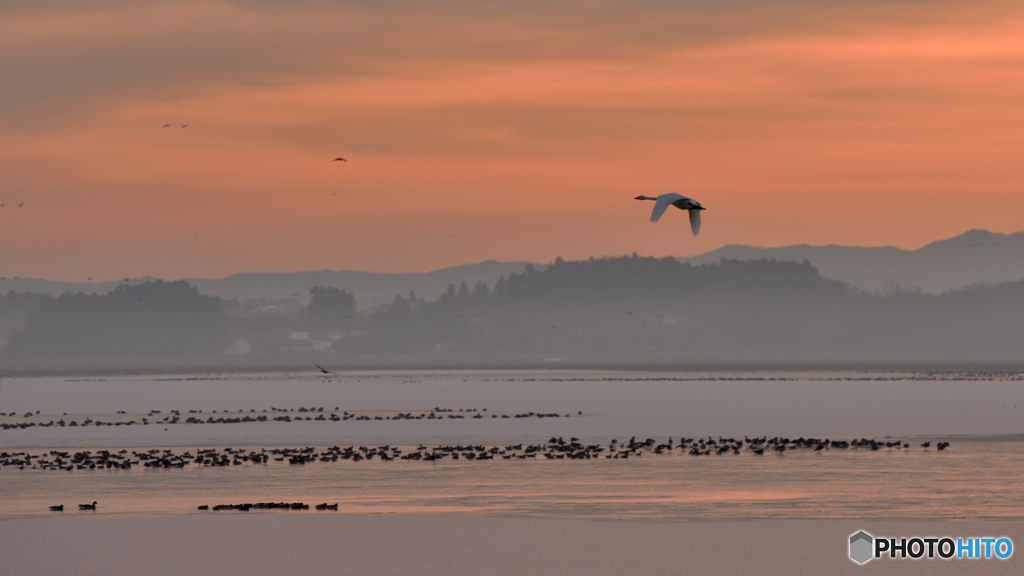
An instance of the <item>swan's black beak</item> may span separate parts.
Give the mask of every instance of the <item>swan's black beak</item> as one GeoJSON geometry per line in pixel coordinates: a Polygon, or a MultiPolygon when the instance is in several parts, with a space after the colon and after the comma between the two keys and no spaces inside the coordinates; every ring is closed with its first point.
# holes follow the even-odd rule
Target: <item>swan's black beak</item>
{"type": "Polygon", "coordinates": [[[638,200],[642,200],[646,198],[645,197],[641,195],[634,198],[634,199],[638,200]]]}

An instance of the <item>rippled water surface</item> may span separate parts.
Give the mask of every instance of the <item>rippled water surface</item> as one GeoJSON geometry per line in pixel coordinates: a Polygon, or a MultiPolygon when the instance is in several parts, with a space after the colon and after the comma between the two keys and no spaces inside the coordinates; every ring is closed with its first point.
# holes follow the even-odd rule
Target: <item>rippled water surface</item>
{"type": "Polygon", "coordinates": [[[296,465],[280,462],[219,467],[189,466],[182,469],[81,470],[61,471],[3,469],[0,487],[0,517],[49,516],[48,505],[62,503],[69,506],[64,515],[159,515],[196,513],[197,505],[254,502],[338,503],[341,512],[370,513],[441,513],[647,520],[762,518],[831,518],[1024,519],[1024,443],[1000,442],[959,442],[946,452],[903,450],[788,451],[782,455],[696,456],[647,454],[625,460],[450,461],[422,462],[345,461],[296,465]],[[97,512],[78,512],[73,504],[99,500],[97,512]]]}
{"type": "MultiPolygon", "coordinates": [[[[28,428],[2,431],[0,451],[27,451],[167,448],[179,453],[200,448],[261,448],[346,445],[534,444],[558,435],[606,445],[611,439],[716,436],[896,437],[912,445],[911,449],[790,451],[783,454],[702,456],[646,454],[626,460],[521,460],[412,462],[350,461],[296,465],[275,461],[217,468],[192,465],[182,469],[80,470],[60,471],[0,469],[0,517],[49,516],[48,505],[67,504],[65,515],[172,515],[197,513],[197,505],[270,501],[336,502],[343,513],[428,513],[647,520],[766,518],[888,518],[1021,520],[1024,516],[1024,444],[1019,437],[1024,401],[1017,382],[689,380],[682,376],[627,373],[487,373],[372,373],[325,379],[296,375],[246,375],[197,380],[178,377],[4,380],[0,411],[19,413],[3,422],[99,419],[108,422],[149,417],[150,425],[28,428]],[[278,414],[269,407],[361,411],[429,413],[431,408],[463,409],[464,419],[270,422],[227,424],[166,424],[158,421],[172,410],[203,410],[203,416],[278,414]],[[501,418],[498,414],[559,413],[560,418],[501,418]],[[945,452],[919,448],[922,441],[952,441],[945,452]],[[75,504],[99,500],[97,512],[77,512],[75,504]]],[[[317,414],[289,411],[290,417],[317,414]]]]}

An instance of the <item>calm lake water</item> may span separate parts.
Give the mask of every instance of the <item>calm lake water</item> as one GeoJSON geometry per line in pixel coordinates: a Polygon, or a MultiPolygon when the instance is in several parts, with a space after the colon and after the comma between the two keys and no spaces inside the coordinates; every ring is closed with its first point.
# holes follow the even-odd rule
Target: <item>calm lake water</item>
{"type": "MultiPolygon", "coordinates": [[[[1024,493],[1019,471],[1024,469],[1024,435],[1024,393],[1019,382],[823,380],[689,380],[685,374],[553,372],[374,372],[327,379],[308,375],[239,375],[197,379],[183,376],[5,379],[0,404],[4,422],[94,419],[107,422],[149,419],[153,425],[40,427],[0,432],[0,451],[23,451],[172,448],[178,453],[199,448],[261,448],[346,445],[536,444],[554,436],[606,444],[612,439],[765,436],[901,439],[913,449],[790,451],[785,454],[693,457],[681,451],[627,460],[545,461],[338,462],[296,466],[283,462],[215,468],[50,471],[2,469],[0,517],[46,515],[50,503],[103,501],[97,514],[185,514],[204,504],[268,501],[329,501],[350,512],[413,512],[621,519],[764,518],[846,518],[850,517],[1024,519],[1024,493]],[[198,418],[279,415],[274,409],[322,408],[324,414],[364,411],[369,414],[428,413],[433,407],[452,410],[463,419],[258,422],[230,424],[160,424],[172,409],[198,418]],[[954,444],[944,452],[920,449],[919,443],[946,439],[954,444]],[[559,413],[559,418],[498,418],[498,414],[559,413]]],[[[321,412],[288,412],[289,417],[310,418],[321,412]]]]}
{"type": "MultiPolygon", "coordinates": [[[[397,445],[410,449],[418,445],[544,443],[551,435],[607,445],[610,440],[761,436],[900,439],[911,449],[788,451],[782,454],[690,456],[678,450],[666,456],[649,452],[627,460],[353,461],[291,465],[284,461],[221,467],[147,468],[58,471],[6,468],[0,469],[0,530],[57,530],[83,522],[143,522],[155,530],[210,530],[234,521],[211,519],[247,515],[260,531],[279,521],[295,530],[318,530],[329,514],[346,526],[354,519],[394,515],[404,526],[445,518],[507,518],[500,532],[520,521],[623,521],[627,524],[725,522],[740,531],[790,520],[838,522],[912,519],[944,525],[985,522],[1016,529],[1024,519],[1024,396],[1019,382],[979,381],[771,380],[693,380],[684,374],[546,372],[376,372],[324,379],[305,375],[242,375],[195,379],[178,376],[142,377],[4,379],[0,399],[1,422],[99,419],[106,422],[150,419],[151,425],[30,428],[0,431],[0,452],[167,448],[177,453],[199,449],[397,445]],[[201,417],[280,415],[271,408],[287,409],[290,417],[320,414],[290,410],[301,408],[380,415],[429,413],[432,408],[462,410],[463,419],[308,421],[219,424],[157,423],[172,410],[201,417]],[[198,512],[196,506],[265,501],[339,504],[339,512],[303,511],[198,512]],[[562,415],[558,418],[500,418],[528,412],[562,415]],[[97,511],[79,512],[77,503],[99,501],[97,511]],[[941,453],[933,448],[940,439],[953,444],[941,453]],[[64,503],[64,513],[49,513],[49,505],[64,503]]],[[[606,535],[606,524],[582,524],[574,528],[606,535]]]]}

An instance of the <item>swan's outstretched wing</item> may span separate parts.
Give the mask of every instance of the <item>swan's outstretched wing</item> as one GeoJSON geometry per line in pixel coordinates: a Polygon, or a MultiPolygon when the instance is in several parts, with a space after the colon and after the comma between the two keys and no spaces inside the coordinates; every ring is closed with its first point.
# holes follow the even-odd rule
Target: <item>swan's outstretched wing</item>
{"type": "Polygon", "coordinates": [[[699,233],[701,226],[701,210],[697,209],[688,209],[691,228],[694,236],[696,237],[699,233]]]}
{"type": "Polygon", "coordinates": [[[658,196],[650,220],[652,222],[658,222],[667,209],[672,203],[686,198],[676,193],[671,193],[658,196]]]}

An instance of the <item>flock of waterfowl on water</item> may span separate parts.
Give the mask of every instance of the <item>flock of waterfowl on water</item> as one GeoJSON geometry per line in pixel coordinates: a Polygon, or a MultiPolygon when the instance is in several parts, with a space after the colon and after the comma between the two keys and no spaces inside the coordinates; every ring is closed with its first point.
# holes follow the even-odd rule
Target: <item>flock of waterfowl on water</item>
{"type": "MultiPolygon", "coordinates": [[[[247,412],[240,409],[236,412],[214,410],[204,415],[202,410],[190,410],[184,418],[179,410],[170,410],[166,415],[160,410],[153,410],[138,419],[125,419],[103,420],[84,417],[81,422],[74,419],[65,420],[66,412],[58,420],[40,421],[0,421],[0,430],[25,429],[36,427],[67,427],[196,424],[227,424],[261,422],[297,422],[304,421],[325,422],[408,420],[436,420],[552,418],[565,418],[573,415],[554,412],[530,412],[502,413],[489,412],[485,409],[454,409],[437,407],[425,411],[390,412],[383,415],[378,411],[348,411],[335,407],[333,411],[320,407],[290,409],[271,407],[269,412],[265,408],[261,413],[252,408],[247,412]]],[[[34,418],[40,415],[39,411],[20,414],[16,412],[0,413],[0,417],[15,418],[34,418]]],[[[118,410],[119,415],[128,413],[118,410]]],[[[579,410],[575,416],[582,416],[579,410]]]]}
{"type": "MultiPolygon", "coordinates": [[[[290,503],[284,502],[277,503],[271,502],[261,502],[263,503],[224,504],[212,506],[212,511],[235,510],[243,511],[258,510],[310,510],[310,505],[300,502],[294,502],[290,503]]],[[[322,503],[315,505],[315,509],[319,511],[337,511],[339,506],[337,503],[333,504],[322,503]]],[[[196,508],[201,511],[211,510],[210,505],[201,505],[196,508]]]]}
{"type": "MultiPolygon", "coordinates": [[[[208,505],[201,505],[196,508],[200,511],[211,511],[236,510],[240,511],[261,510],[310,510],[310,505],[300,502],[294,502],[290,503],[284,502],[277,503],[271,502],[264,502],[260,503],[228,504],[215,505],[212,508],[208,505]]],[[[337,511],[339,507],[338,503],[332,504],[323,503],[313,506],[317,511],[337,511]]],[[[78,511],[96,511],[98,502],[94,501],[90,504],[78,504],[78,511]]],[[[63,504],[57,505],[49,506],[49,510],[53,512],[63,512],[65,508],[63,504]]]]}
{"type": "MultiPolygon", "coordinates": [[[[473,445],[451,445],[403,447],[387,445],[377,446],[334,446],[319,450],[313,447],[250,450],[233,448],[203,449],[176,454],[170,449],[112,452],[107,450],[70,452],[53,450],[37,455],[21,452],[12,453],[0,452],[0,469],[37,470],[62,470],[131,469],[134,465],[149,468],[183,468],[188,465],[222,467],[287,461],[290,466],[346,460],[357,462],[362,460],[435,462],[444,459],[469,461],[546,459],[550,460],[619,459],[639,458],[647,454],[657,455],[682,454],[697,456],[749,454],[762,457],[766,451],[781,454],[787,451],[866,450],[870,451],[911,449],[909,442],[863,438],[848,440],[773,437],[745,438],[741,440],[730,438],[681,438],[677,445],[671,437],[662,443],[650,438],[639,442],[634,436],[627,443],[614,439],[608,444],[584,444],[577,438],[552,437],[546,443],[497,446],[473,445]]],[[[200,505],[198,511],[309,510],[311,505],[300,502],[263,502],[238,504],[200,505]]],[[[314,506],[317,511],[338,510],[338,504],[321,503],[314,506]]],[[[79,511],[97,511],[95,500],[90,504],[78,504],[79,511]]],[[[950,446],[949,442],[937,442],[936,449],[942,451],[950,446]]],[[[50,511],[64,512],[64,504],[49,506],[50,511]]],[[[932,442],[922,442],[918,447],[928,450],[932,442]]]]}
{"type": "MultiPolygon", "coordinates": [[[[652,455],[687,454],[691,456],[736,455],[746,453],[757,456],[796,450],[813,451],[852,450],[903,450],[912,448],[910,443],[899,440],[880,440],[864,438],[847,440],[772,437],[755,438],[681,438],[677,444],[671,437],[665,443],[649,438],[639,442],[635,437],[624,443],[614,439],[606,445],[599,443],[583,443],[577,438],[551,438],[545,443],[485,446],[480,444],[425,446],[334,446],[318,450],[314,447],[258,449],[228,448],[218,449],[208,448],[176,454],[172,449],[129,450],[69,451],[52,450],[40,454],[0,452],[0,469],[64,471],[107,469],[156,468],[184,468],[190,465],[217,467],[262,464],[277,462],[299,465],[345,461],[359,462],[365,460],[434,462],[447,459],[469,461],[545,459],[549,460],[626,459],[652,455]]],[[[950,444],[944,441],[937,443],[936,449],[943,452],[950,444]]],[[[931,441],[922,443],[918,447],[928,450],[931,446],[931,441]]]]}

